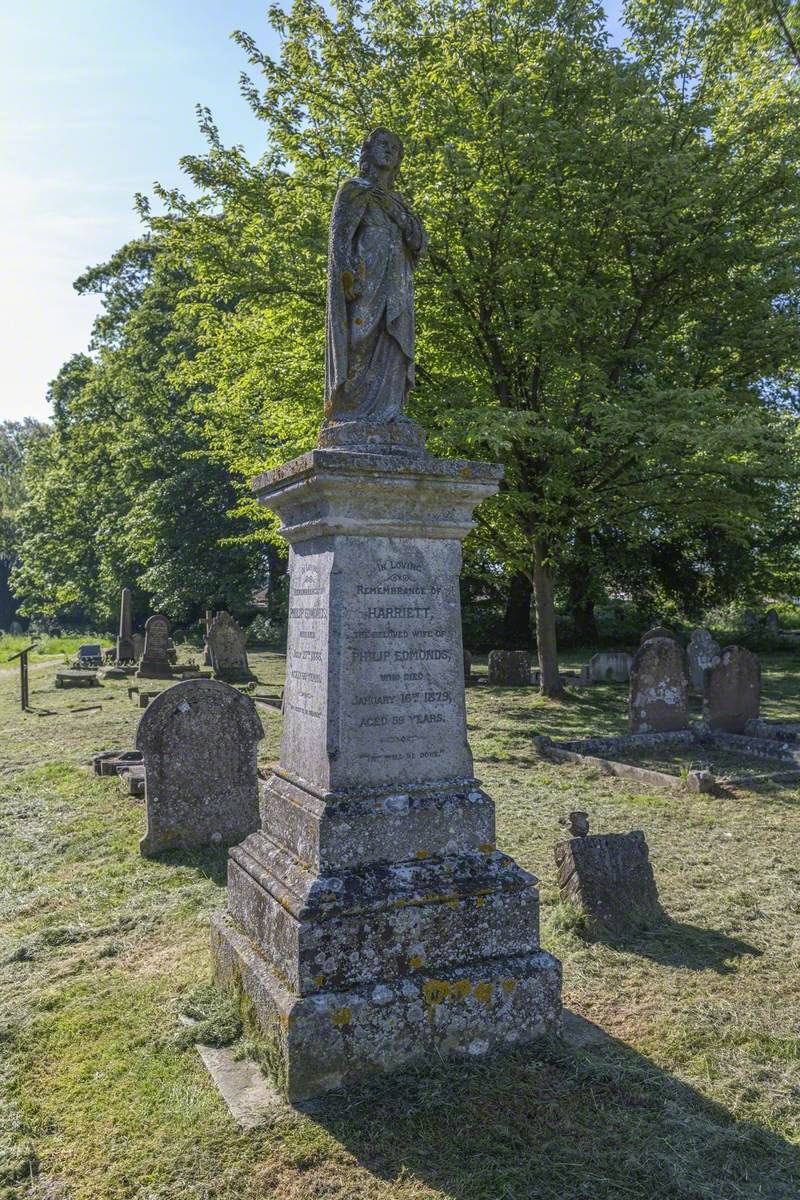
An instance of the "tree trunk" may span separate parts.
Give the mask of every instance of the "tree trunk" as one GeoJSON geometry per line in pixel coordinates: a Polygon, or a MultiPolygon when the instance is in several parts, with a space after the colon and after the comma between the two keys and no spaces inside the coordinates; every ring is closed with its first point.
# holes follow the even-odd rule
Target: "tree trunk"
{"type": "Polygon", "coordinates": [[[529,650],[533,644],[531,614],[532,584],[529,577],[518,571],[512,576],[503,621],[503,635],[507,648],[529,650]]]}
{"type": "Polygon", "coordinates": [[[540,674],[540,694],[552,698],[560,698],[563,694],[563,688],[559,676],[555,620],[554,587],[552,572],[549,566],[543,565],[546,555],[544,546],[538,539],[534,539],[533,546],[534,571],[533,575],[536,610],[536,620],[538,655],[540,674]]]}

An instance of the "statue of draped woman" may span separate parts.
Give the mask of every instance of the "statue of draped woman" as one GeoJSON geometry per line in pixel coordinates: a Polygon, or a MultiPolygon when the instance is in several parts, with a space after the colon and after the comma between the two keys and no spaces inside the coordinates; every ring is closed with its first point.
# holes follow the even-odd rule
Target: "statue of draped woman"
{"type": "Polygon", "coordinates": [[[325,406],[326,424],[357,421],[380,425],[402,419],[404,403],[414,381],[414,314],[413,271],[426,243],[422,224],[398,193],[392,191],[404,150],[398,137],[379,127],[363,141],[357,178],[346,180],[338,190],[331,219],[328,267],[325,406]]]}

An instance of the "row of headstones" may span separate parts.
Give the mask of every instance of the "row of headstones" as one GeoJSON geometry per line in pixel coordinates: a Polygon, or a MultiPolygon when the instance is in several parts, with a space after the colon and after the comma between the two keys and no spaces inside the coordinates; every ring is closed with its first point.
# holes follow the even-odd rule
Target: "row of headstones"
{"type": "Polygon", "coordinates": [[[744,733],[748,721],[758,719],[760,707],[761,671],[758,656],[741,646],[728,646],[711,655],[707,648],[693,658],[685,652],[667,629],[657,629],[649,632],[633,660],[630,673],[629,726],[632,733],[667,732],[689,728],[689,674],[694,660],[696,671],[703,670],[698,689],[703,696],[702,718],[712,729],[739,734],[744,733]]]}

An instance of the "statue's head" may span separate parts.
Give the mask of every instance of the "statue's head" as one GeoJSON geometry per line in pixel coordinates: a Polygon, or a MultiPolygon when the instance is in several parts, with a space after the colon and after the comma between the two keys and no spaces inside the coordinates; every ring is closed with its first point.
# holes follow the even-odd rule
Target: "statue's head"
{"type": "Polygon", "coordinates": [[[379,126],[367,136],[362,143],[359,164],[359,170],[362,176],[369,177],[372,168],[389,169],[391,173],[391,179],[393,183],[401,163],[403,155],[403,148],[401,140],[393,132],[379,126]]]}

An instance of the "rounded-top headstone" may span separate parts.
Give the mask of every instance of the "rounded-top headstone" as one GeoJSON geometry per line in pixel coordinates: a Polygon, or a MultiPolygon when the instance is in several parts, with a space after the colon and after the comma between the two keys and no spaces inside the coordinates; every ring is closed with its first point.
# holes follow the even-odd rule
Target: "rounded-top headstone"
{"type": "Polygon", "coordinates": [[[653,638],[669,638],[675,640],[675,635],[673,631],[664,626],[657,626],[648,630],[641,635],[640,645],[644,645],[645,642],[653,638]]]}
{"type": "Polygon", "coordinates": [[[759,658],[747,649],[736,645],[725,647],[716,663],[706,670],[704,684],[703,719],[714,729],[730,733],[741,734],[745,733],[748,721],[758,719],[760,706],[761,671],[759,658]]]}
{"type": "Polygon", "coordinates": [[[688,682],[685,669],[684,651],[672,637],[655,637],[645,640],[635,656],[631,667],[629,705],[629,724],[631,733],[644,733],[665,732],[686,729],[688,725],[688,682]]]}
{"type": "Polygon", "coordinates": [[[222,681],[192,678],[168,688],[152,700],[139,722],[135,747],[142,752],[146,778],[147,834],[140,845],[144,855],[171,849],[190,849],[219,843],[236,844],[259,827],[259,787],[257,771],[257,745],[265,734],[253,700],[222,681]]]}

